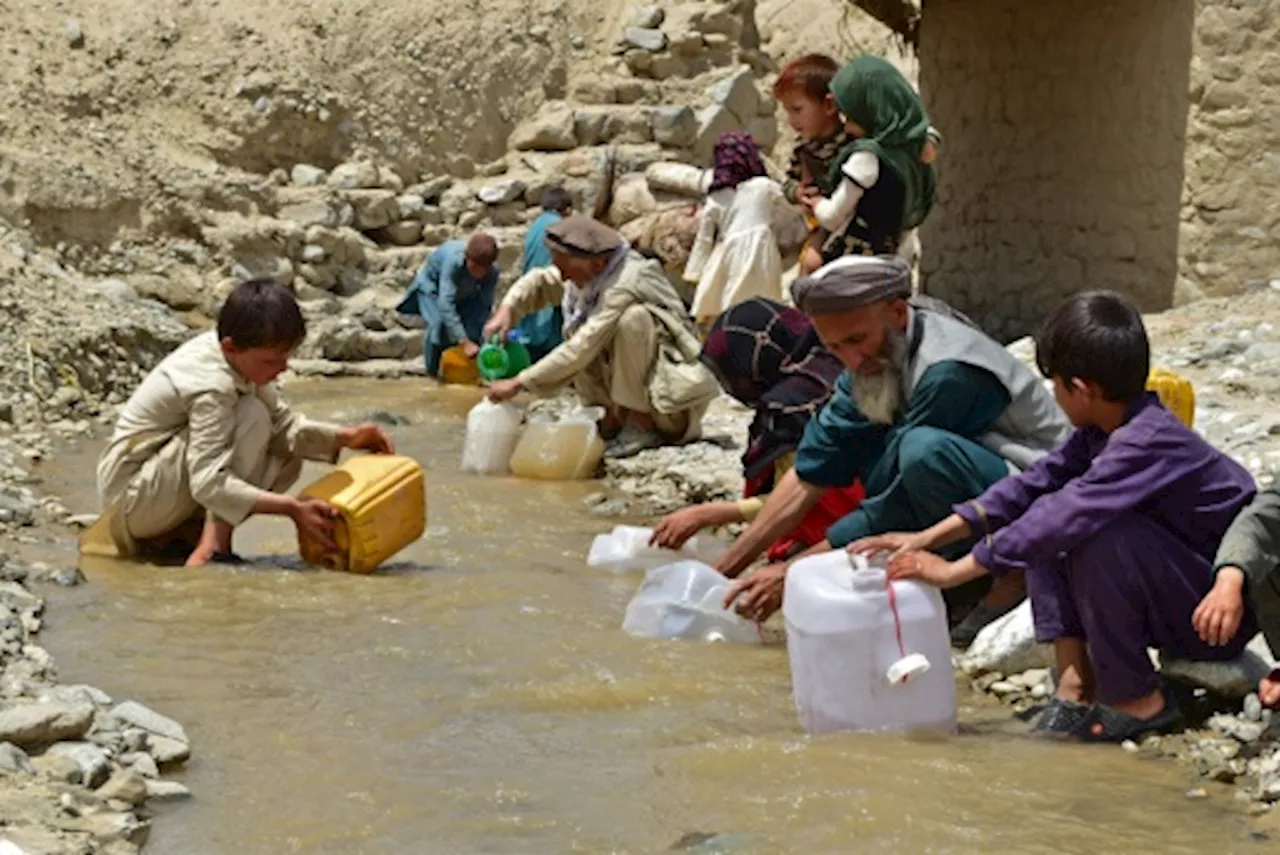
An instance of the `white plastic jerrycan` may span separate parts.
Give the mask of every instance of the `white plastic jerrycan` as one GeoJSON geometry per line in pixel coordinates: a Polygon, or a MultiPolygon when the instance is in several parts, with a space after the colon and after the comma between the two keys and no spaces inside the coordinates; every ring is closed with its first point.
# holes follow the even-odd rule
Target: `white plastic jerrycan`
{"type": "Polygon", "coordinates": [[[683,560],[648,570],[643,582],[627,608],[623,624],[624,631],[636,636],[667,639],[678,638],[708,641],[734,641],[742,643],[759,643],[761,639],[757,625],[724,608],[723,601],[731,585],[731,581],[708,565],[692,560],[683,560]]]}
{"type": "Polygon", "coordinates": [[[507,474],[512,453],[519,438],[523,414],[520,408],[509,402],[496,403],[484,398],[468,413],[461,467],[462,471],[493,475],[507,474]]]}
{"type": "Polygon", "coordinates": [[[557,421],[532,417],[514,451],[510,463],[512,474],[522,478],[557,481],[589,479],[593,476],[606,448],[598,432],[597,423],[604,415],[603,407],[580,408],[557,421]]]}
{"type": "Polygon", "coordinates": [[[809,732],[909,730],[954,731],[956,722],[956,696],[944,602],[938,589],[912,581],[898,581],[888,588],[883,563],[869,564],[865,558],[839,550],[799,560],[786,574],[783,611],[786,623],[795,702],[802,726],[809,732]]]}
{"type": "Polygon", "coordinates": [[[693,559],[708,564],[713,563],[727,550],[727,544],[711,535],[692,536],[678,551],[649,546],[654,531],[651,527],[615,526],[611,532],[595,537],[588,553],[587,562],[588,566],[620,573],[638,570],[648,570],[683,559],[693,559]]]}

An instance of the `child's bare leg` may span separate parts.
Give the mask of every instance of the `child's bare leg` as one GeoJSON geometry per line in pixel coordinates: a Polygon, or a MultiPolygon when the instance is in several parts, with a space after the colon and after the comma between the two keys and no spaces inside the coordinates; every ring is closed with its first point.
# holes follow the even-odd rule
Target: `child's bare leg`
{"type": "Polygon", "coordinates": [[[982,601],[985,605],[997,608],[1011,607],[1021,602],[1026,597],[1025,574],[1020,571],[1002,574],[996,577],[990,589],[982,601]]]}
{"type": "Polygon", "coordinates": [[[800,255],[799,264],[799,273],[802,275],[808,275],[815,271],[822,266],[822,256],[813,246],[806,246],[800,255]]]}
{"type": "Polygon", "coordinates": [[[1275,707],[1280,706],[1280,668],[1276,668],[1260,681],[1258,691],[1259,698],[1262,704],[1267,707],[1275,707]]]}
{"type": "Polygon", "coordinates": [[[1058,682],[1055,695],[1060,699],[1083,704],[1092,703],[1094,690],[1092,667],[1089,661],[1087,648],[1083,639],[1067,638],[1053,641],[1058,672],[1058,682]]]}
{"type": "Polygon", "coordinates": [[[212,560],[214,556],[220,553],[231,553],[233,529],[231,524],[210,515],[207,519],[202,530],[198,544],[187,560],[185,565],[189,567],[204,565],[212,560]]]}

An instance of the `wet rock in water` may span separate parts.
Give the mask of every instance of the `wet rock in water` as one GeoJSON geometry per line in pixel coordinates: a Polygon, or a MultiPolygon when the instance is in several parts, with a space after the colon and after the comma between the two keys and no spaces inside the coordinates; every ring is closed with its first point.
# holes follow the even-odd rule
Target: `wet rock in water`
{"type": "Polygon", "coordinates": [[[177,801],[191,798],[191,792],[186,786],[178,782],[153,779],[146,779],[144,783],[148,800],[157,801],[177,801]]]}
{"type": "Polygon", "coordinates": [[[112,718],[120,722],[143,730],[151,734],[188,745],[190,741],[181,725],[135,701],[125,701],[112,708],[108,714],[112,718]]]}
{"type": "Polygon", "coordinates": [[[399,414],[384,410],[375,410],[365,413],[356,420],[371,422],[385,426],[402,426],[411,424],[411,420],[407,417],[399,414]]]}
{"type": "Polygon", "coordinates": [[[1,742],[0,747],[0,770],[17,773],[35,774],[35,769],[25,751],[10,742],[1,742]]]}
{"type": "Polygon", "coordinates": [[[102,784],[110,774],[110,764],[106,754],[100,747],[90,742],[60,742],[47,749],[45,756],[64,757],[75,763],[79,775],[71,781],[93,789],[102,784]]]}
{"type": "Polygon", "coordinates": [[[157,765],[162,768],[171,764],[181,763],[189,759],[191,753],[189,744],[162,736],[152,735],[148,739],[147,753],[151,756],[157,765]]]}
{"type": "Polygon", "coordinates": [[[1052,662],[1052,648],[1036,641],[1030,601],[1027,600],[1010,612],[983,628],[967,651],[957,657],[957,664],[966,673],[973,675],[991,672],[1014,673],[1036,668],[1047,668],[1052,662]]]}
{"type": "Polygon", "coordinates": [[[65,740],[79,739],[86,733],[93,722],[95,711],[91,705],[48,702],[13,706],[0,711],[0,742],[9,742],[21,748],[35,747],[65,740]]]}

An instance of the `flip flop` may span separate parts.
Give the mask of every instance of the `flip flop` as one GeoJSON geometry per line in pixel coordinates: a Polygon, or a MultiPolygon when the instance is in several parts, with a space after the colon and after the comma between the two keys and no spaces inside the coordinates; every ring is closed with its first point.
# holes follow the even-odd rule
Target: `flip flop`
{"type": "Polygon", "coordinates": [[[1119,743],[1128,740],[1136,741],[1147,735],[1166,733],[1179,727],[1184,721],[1177,702],[1167,688],[1163,688],[1162,693],[1166,706],[1152,719],[1140,719],[1102,704],[1093,704],[1074,735],[1087,742],[1106,742],[1119,743]]]}
{"type": "Polygon", "coordinates": [[[1032,735],[1044,738],[1063,738],[1077,733],[1087,718],[1091,708],[1085,704],[1054,697],[1045,706],[1040,716],[1032,728],[1032,735]]]}

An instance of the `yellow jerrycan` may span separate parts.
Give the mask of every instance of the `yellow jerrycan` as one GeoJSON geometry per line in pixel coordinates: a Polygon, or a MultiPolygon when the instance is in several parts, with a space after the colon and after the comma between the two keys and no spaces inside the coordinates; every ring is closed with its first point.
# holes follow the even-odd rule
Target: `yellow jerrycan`
{"type": "Polygon", "coordinates": [[[456,345],[443,351],[440,358],[439,373],[440,383],[448,385],[464,385],[475,386],[480,384],[481,376],[476,359],[467,357],[461,345],[456,345]]]}
{"type": "Polygon", "coordinates": [[[1154,368],[1149,374],[1146,386],[1148,391],[1156,392],[1166,408],[1175,414],[1188,427],[1194,427],[1195,405],[1195,395],[1192,383],[1180,375],[1162,368],[1154,368]]]}
{"type": "Polygon", "coordinates": [[[334,526],[334,539],[340,549],[327,552],[319,545],[301,536],[299,545],[302,558],[310,565],[354,573],[371,573],[383,562],[423,535],[426,523],[425,479],[421,466],[413,459],[400,455],[364,454],[352,457],[300,492],[299,496],[324,499],[341,513],[334,526]]]}

